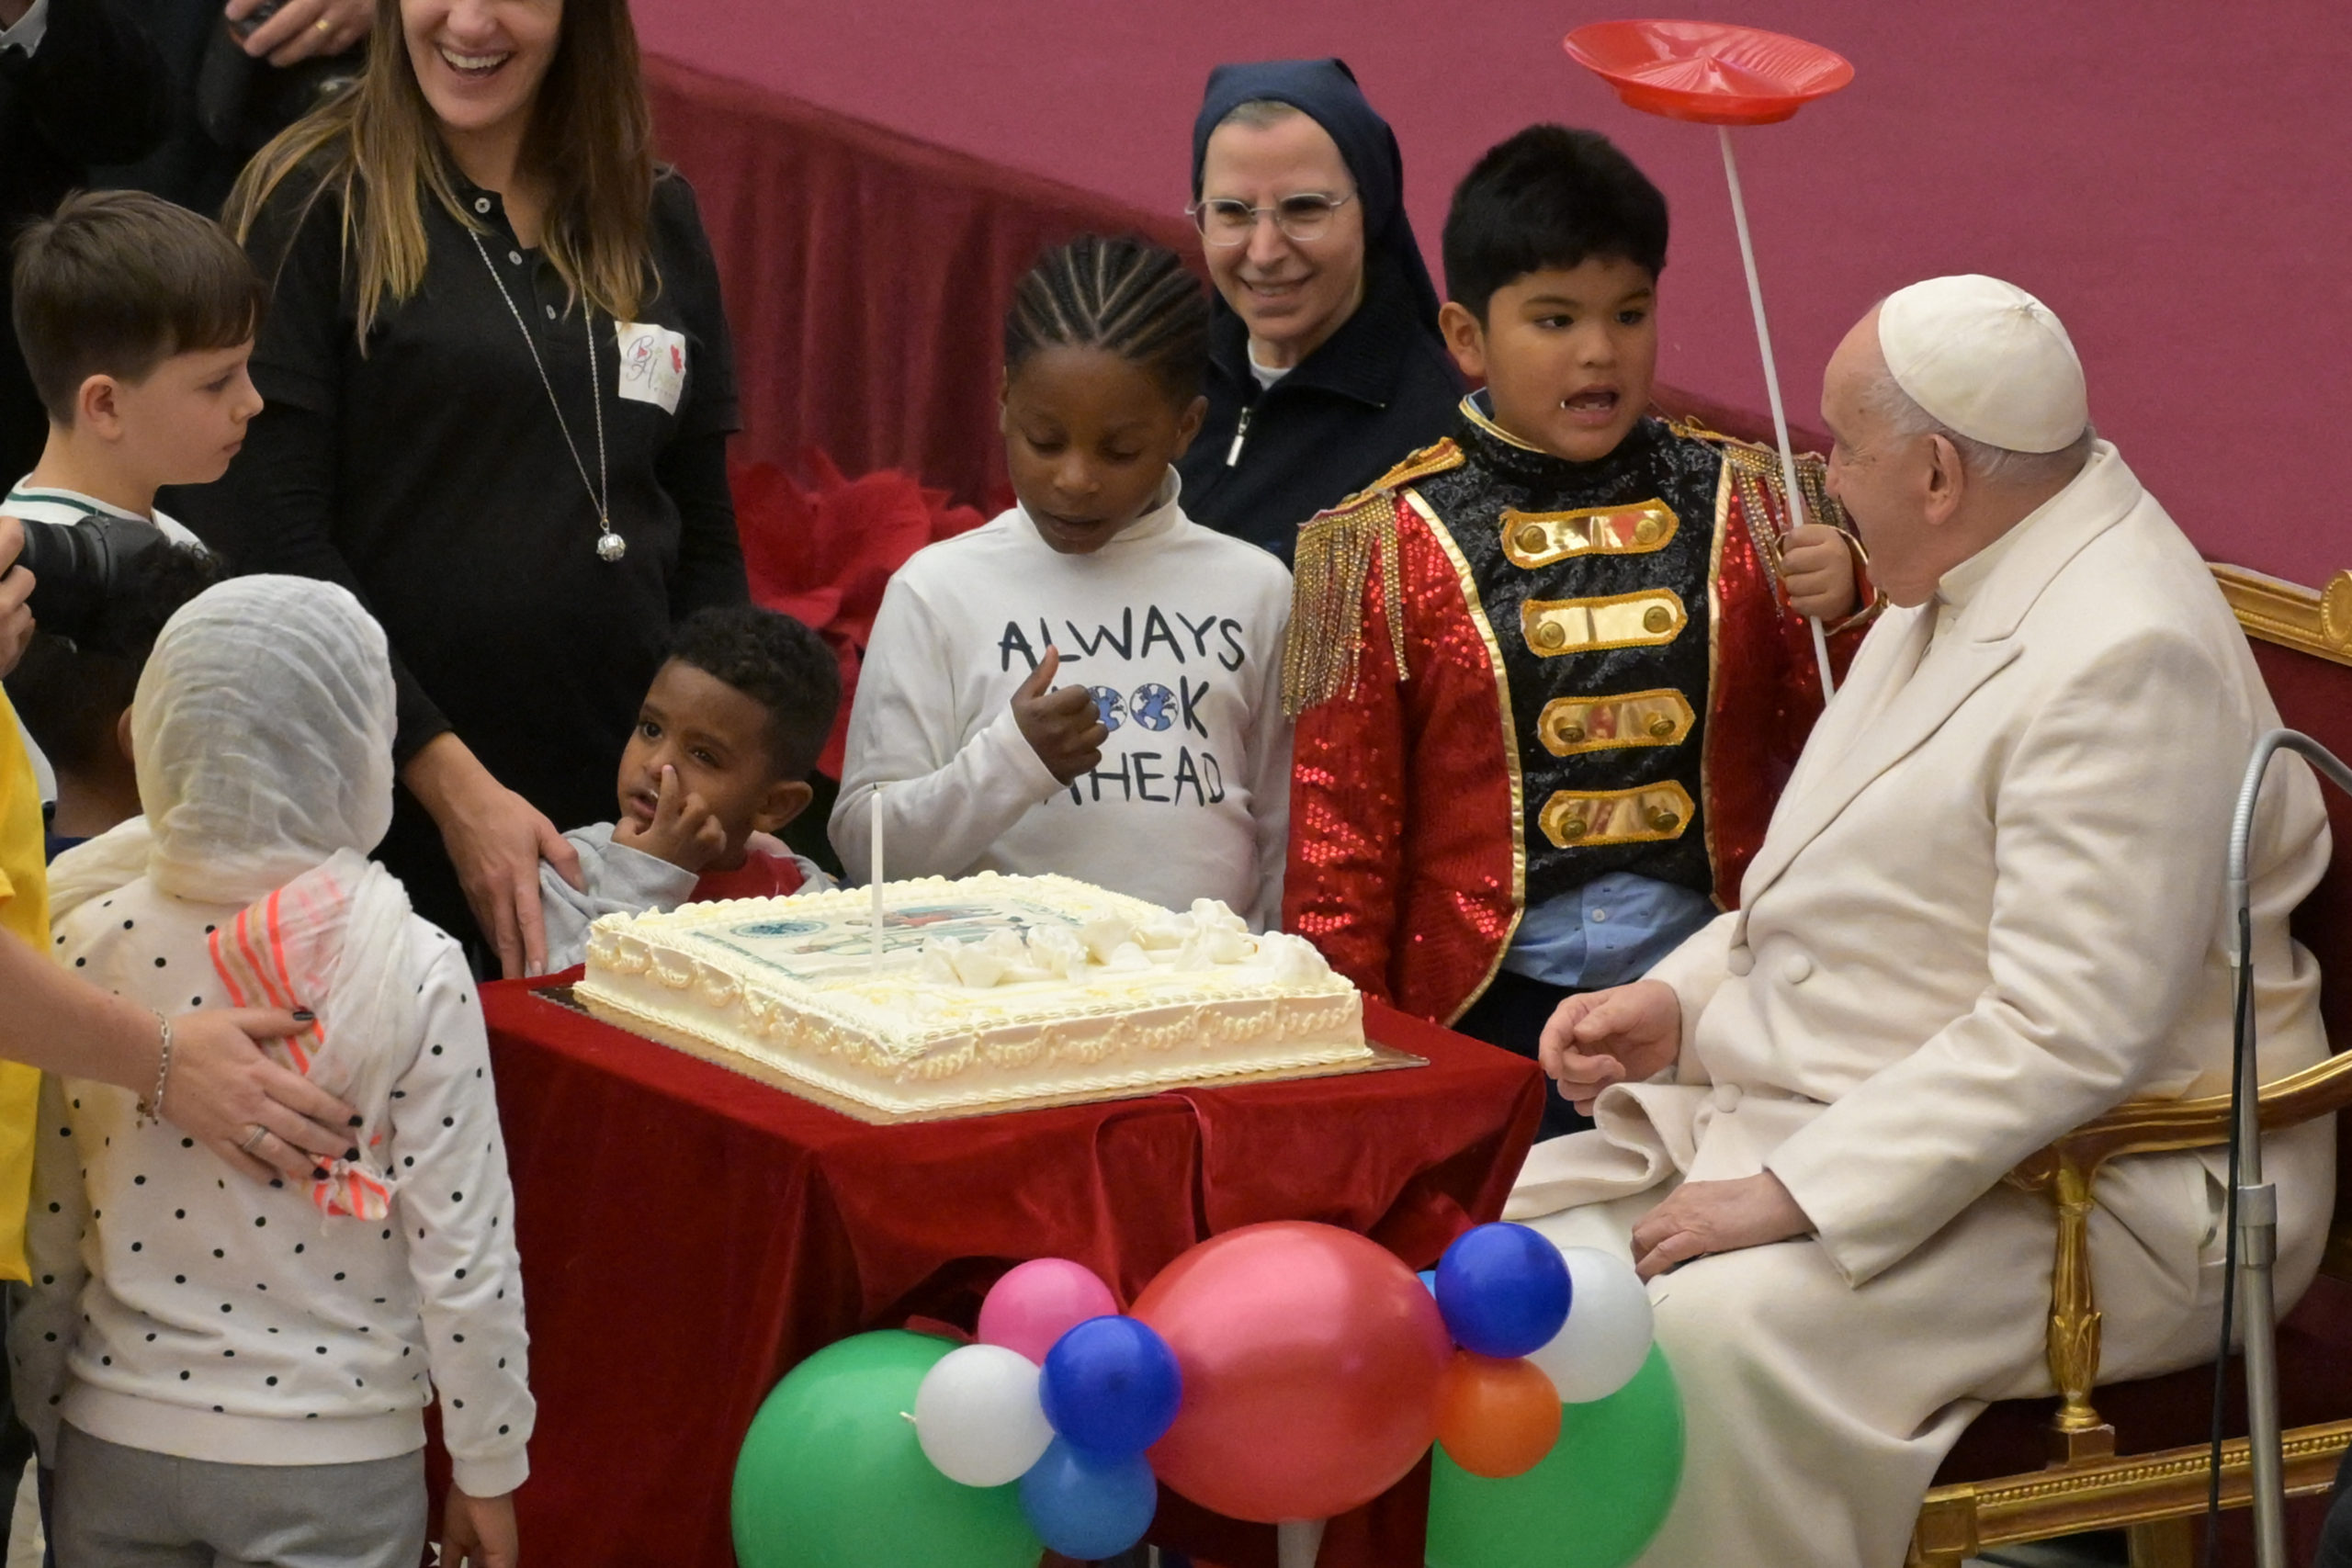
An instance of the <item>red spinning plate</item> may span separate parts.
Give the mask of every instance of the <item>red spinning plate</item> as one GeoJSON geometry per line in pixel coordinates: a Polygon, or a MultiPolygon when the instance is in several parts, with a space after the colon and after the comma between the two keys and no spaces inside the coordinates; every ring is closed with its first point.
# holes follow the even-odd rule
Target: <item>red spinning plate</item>
{"type": "Polygon", "coordinates": [[[1846,86],[1854,74],[1851,64],[1834,51],[1795,37],[1736,25],[1700,21],[1648,19],[1594,23],[1572,31],[1563,42],[1567,55],[1608,81],[1626,104],[1639,110],[1686,121],[1729,125],[1771,123],[1791,118],[1804,103],[1846,86]]]}

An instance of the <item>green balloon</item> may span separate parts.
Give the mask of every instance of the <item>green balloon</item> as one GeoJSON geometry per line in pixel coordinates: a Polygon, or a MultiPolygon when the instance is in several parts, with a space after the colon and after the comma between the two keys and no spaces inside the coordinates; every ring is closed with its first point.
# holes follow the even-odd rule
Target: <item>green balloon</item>
{"type": "Polygon", "coordinates": [[[1455,1464],[1440,1446],[1435,1452],[1425,1558],[1430,1568],[1621,1568],[1636,1558],[1661,1527],[1679,1486],[1684,1457],[1684,1428],[1679,1393],[1664,1354],[1654,1347],[1641,1371],[1617,1393],[1598,1402],[1566,1404],[1560,1437],[1551,1452],[1531,1471],[1500,1481],[1474,1476],[1455,1464]]]}
{"type": "Polygon", "coordinates": [[[944,1340],[900,1331],[863,1334],[828,1347],[792,1370],[764,1401],[744,1438],[734,1475],[731,1517],[736,1556],[741,1568],[875,1568],[881,1564],[923,1564],[930,1568],[1035,1568],[1043,1549],[1020,1507],[1017,1484],[984,1489],[963,1486],[941,1474],[922,1453],[910,1420],[918,1387],[930,1369],[955,1347],[944,1340]]]}

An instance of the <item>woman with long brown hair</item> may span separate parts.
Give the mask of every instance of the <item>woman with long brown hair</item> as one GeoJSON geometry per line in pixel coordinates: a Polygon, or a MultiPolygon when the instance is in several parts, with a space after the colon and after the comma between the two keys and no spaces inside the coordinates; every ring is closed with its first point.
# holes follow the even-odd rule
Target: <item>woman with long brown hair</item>
{"type": "Polygon", "coordinates": [[[723,454],[737,420],[731,350],[708,246],[688,186],[654,163],[636,41],[624,0],[380,0],[362,82],[267,145],[240,180],[226,216],[275,291],[252,367],[267,406],[226,479],[178,502],[183,515],[241,570],[296,572],[341,581],[359,593],[389,632],[399,685],[401,807],[379,856],[406,881],[419,912],[462,933],[469,908],[504,973],[536,972],[544,951],[536,883],[541,856],[570,876],[572,858],[558,829],[611,817],[614,770],[674,620],[703,605],[746,597],[723,454]]]}

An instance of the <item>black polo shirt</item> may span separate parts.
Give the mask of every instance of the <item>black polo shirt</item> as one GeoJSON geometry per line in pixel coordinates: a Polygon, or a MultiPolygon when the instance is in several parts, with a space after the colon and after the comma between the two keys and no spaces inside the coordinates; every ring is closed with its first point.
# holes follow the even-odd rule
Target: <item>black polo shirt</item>
{"type": "MultiPolygon", "coordinates": [[[[601,312],[590,319],[544,257],[516,243],[497,197],[460,183],[460,197],[483,224],[488,266],[467,229],[428,197],[424,205],[430,259],[420,291],[380,310],[363,352],[356,337],[356,292],[343,265],[340,202],[289,179],[258,222],[250,250],[275,290],[252,367],[266,405],[223,481],[174,498],[191,525],[244,571],[289,571],[351,585],[386,627],[400,694],[399,759],[453,728],[493,773],[566,829],[613,818],[617,761],[675,618],[707,604],[742,601],[747,590],[726,486],[724,438],[739,425],[731,347],[712,258],[689,186],[670,175],[655,186],[650,238],[661,284],[627,333],[601,312]],[[613,525],[628,543],[622,560],[599,559],[597,511],[549,402],[549,385],[593,481],[601,404],[613,525]],[[526,328],[546,369],[547,386],[522,335],[526,328]],[[492,268],[523,318],[519,327],[492,268]]],[[[383,858],[412,880],[440,854],[436,833],[407,800],[383,858]]],[[[418,902],[447,922],[450,883],[418,902]]]]}

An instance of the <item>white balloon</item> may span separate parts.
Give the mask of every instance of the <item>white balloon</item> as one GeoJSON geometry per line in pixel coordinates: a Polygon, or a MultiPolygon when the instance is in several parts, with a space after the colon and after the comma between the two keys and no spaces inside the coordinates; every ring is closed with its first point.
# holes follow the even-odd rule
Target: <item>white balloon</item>
{"type": "Polygon", "coordinates": [[[1645,1287],[1630,1263],[1611,1254],[1589,1247],[1563,1247],[1571,1280],[1571,1303],[1568,1316],[1555,1338],[1526,1358],[1547,1374],[1563,1403],[1589,1403],[1611,1395],[1630,1382],[1645,1362],[1654,1337],[1653,1313],[1645,1287]]]}
{"type": "Polygon", "coordinates": [[[919,1443],[929,1461],[947,1478],[968,1486],[993,1488],[1020,1479],[1044,1454],[1055,1436],[1041,1406],[1041,1368],[1014,1349],[978,1343],[956,1348],[936,1362],[919,1385],[913,1412],[919,1443]]]}

